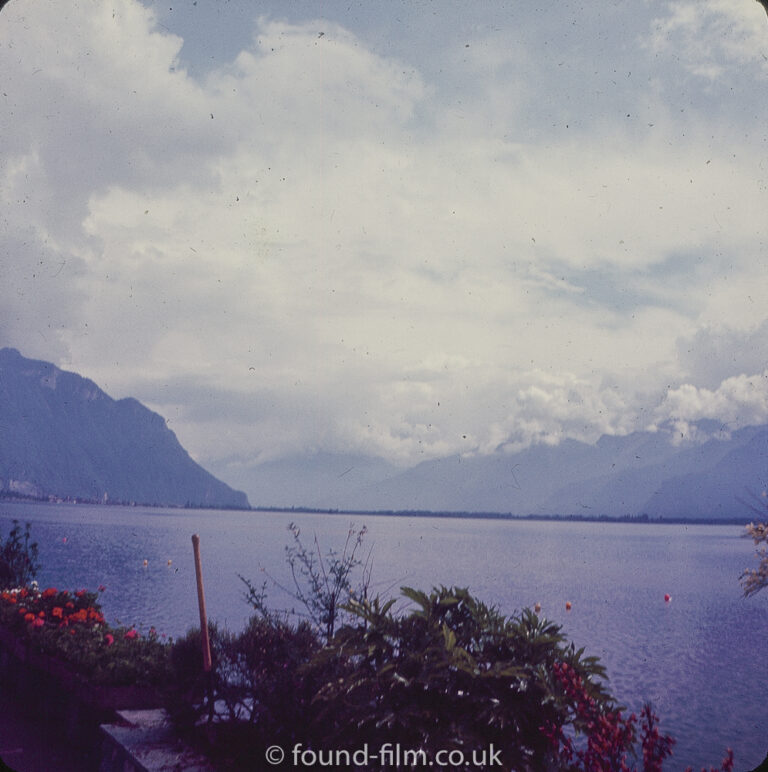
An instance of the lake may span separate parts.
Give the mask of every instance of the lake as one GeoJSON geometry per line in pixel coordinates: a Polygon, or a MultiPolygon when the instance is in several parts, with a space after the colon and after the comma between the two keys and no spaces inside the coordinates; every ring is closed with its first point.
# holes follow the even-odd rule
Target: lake
{"type": "MultiPolygon", "coordinates": [[[[539,602],[546,617],[561,624],[570,639],[601,659],[608,671],[612,693],[633,711],[649,700],[662,720],[662,730],[678,738],[674,756],[665,769],[719,765],[727,746],[734,748],[737,771],[755,768],[768,752],[768,709],[765,658],[768,635],[768,591],[744,600],[738,580],[744,568],[756,566],[753,544],[738,526],[562,522],[185,510],[16,503],[0,503],[0,533],[5,539],[13,518],[32,523],[32,537],[39,543],[41,568],[39,584],[69,589],[106,587],[101,603],[109,620],[177,636],[199,623],[190,535],[200,534],[208,616],[231,629],[239,629],[250,615],[239,573],[259,586],[267,575],[290,586],[284,548],[291,542],[287,523],[297,522],[308,546],[316,535],[322,551],[342,548],[351,523],[369,528],[363,547],[371,551],[373,591],[389,595],[405,584],[427,590],[439,584],[469,587],[476,596],[508,613],[539,602]]],[[[287,602],[280,590],[270,590],[270,598],[277,607],[287,602]]]]}

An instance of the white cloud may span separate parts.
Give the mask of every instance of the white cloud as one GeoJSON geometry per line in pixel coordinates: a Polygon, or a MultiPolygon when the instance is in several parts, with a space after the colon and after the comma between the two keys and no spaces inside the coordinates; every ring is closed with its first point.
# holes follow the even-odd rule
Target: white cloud
{"type": "MultiPolygon", "coordinates": [[[[78,370],[117,396],[134,394],[167,416],[184,444],[200,459],[265,459],[310,448],[378,454],[405,463],[455,452],[469,453],[571,436],[589,438],[642,426],[658,395],[697,376],[693,389],[748,370],[690,361],[677,343],[718,324],[746,330],[766,322],[762,306],[745,298],[764,294],[766,185],[755,169],[756,134],[721,119],[699,126],[656,86],[594,97],[594,84],[577,70],[590,56],[578,43],[558,57],[538,51],[540,27],[476,34],[469,49],[434,53],[448,70],[438,82],[403,58],[377,53],[340,23],[255,21],[253,46],[195,78],[180,63],[181,39],[160,27],[153,12],[129,0],[93,11],[88,4],[12,4],[2,13],[13,46],[0,47],[0,71],[8,74],[5,101],[12,110],[0,181],[5,262],[0,289],[2,342],[78,370]],[[582,118],[578,129],[533,126],[534,102],[547,97],[516,73],[527,60],[538,85],[568,66],[569,109],[582,118]],[[626,123],[626,100],[654,114],[654,121],[626,123]],[[590,116],[575,107],[580,98],[603,111],[590,116]]],[[[754,418],[760,410],[732,396],[707,408],[754,418]]],[[[670,36],[698,29],[682,9],[666,22],[670,36]]],[[[707,54],[728,65],[738,55],[720,47],[707,54]]],[[[634,53],[639,70],[651,68],[645,49],[634,53]]],[[[663,414],[688,403],[668,395],[663,414]]],[[[710,2],[705,17],[724,10],[710,2]]]]}
{"type": "MultiPolygon", "coordinates": [[[[693,382],[714,390],[733,373],[760,373],[768,361],[768,321],[764,321],[758,325],[744,329],[719,326],[705,326],[698,328],[694,335],[682,338],[677,344],[679,358],[685,369],[687,378],[693,382]]],[[[755,297],[750,305],[756,305],[760,292],[755,292],[755,297]]]]}
{"type": "Polygon", "coordinates": [[[737,2],[733,0],[698,0],[694,2],[681,2],[666,2],[666,14],[654,20],[651,47],[654,52],[675,56],[691,74],[713,81],[738,70],[743,78],[743,67],[748,64],[768,72],[768,60],[765,56],[765,12],[758,2],[737,2]]]}
{"type": "Polygon", "coordinates": [[[670,390],[656,411],[657,422],[670,421],[675,425],[682,436],[695,436],[694,423],[707,418],[721,423],[721,431],[728,433],[744,426],[762,424],[768,422],[768,369],[754,375],[740,375],[727,378],[715,389],[700,388],[690,384],[685,384],[675,389],[670,390]]]}

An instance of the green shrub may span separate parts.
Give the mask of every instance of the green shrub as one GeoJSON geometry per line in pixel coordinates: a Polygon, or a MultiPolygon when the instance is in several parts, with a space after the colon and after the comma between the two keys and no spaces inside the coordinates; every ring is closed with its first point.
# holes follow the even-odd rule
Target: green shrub
{"type": "MultiPolygon", "coordinates": [[[[219,707],[219,718],[200,727],[208,704],[201,664],[198,631],[175,643],[170,658],[178,686],[184,690],[192,710],[172,712],[187,735],[205,739],[205,749],[224,768],[250,769],[270,745],[333,750],[383,747],[387,744],[422,752],[432,761],[438,751],[462,751],[471,762],[459,769],[484,769],[476,760],[483,751],[494,748],[508,770],[544,769],[558,759],[560,731],[589,734],[595,716],[617,716],[616,708],[603,683],[603,670],[597,661],[567,644],[559,628],[527,610],[511,619],[472,597],[467,590],[442,587],[428,595],[405,587],[402,593],[416,605],[408,614],[393,614],[393,600],[382,605],[379,600],[351,602],[346,609],[357,622],[343,626],[328,645],[322,645],[319,632],[302,622],[295,627],[276,617],[253,617],[243,632],[235,636],[212,629],[215,671],[211,681],[219,707]],[[565,672],[578,679],[578,694],[560,676],[565,672]],[[588,700],[597,713],[588,715],[578,706],[588,700]]],[[[629,727],[620,750],[625,752],[635,735],[629,727]]],[[[392,769],[390,758],[366,769],[392,769]]]]}
{"type": "Polygon", "coordinates": [[[221,631],[213,625],[208,629],[212,652],[212,673],[207,677],[202,671],[200,630],[191,631],[172,646],[170,657],[174,686],[169,692],[167,706],[172,719],[182,734],[194,740],[223,768],[251,769],[255,758],[263,758],[266,748],[275,744],[287,747],[296,742],[306,742],[310,738],[315,695],[333,676],[333,658],[320,662],[318,658],[322,645],[315,630],[306,621],[294,626],[274,616],[266,617],[256,615],[250,619],[244,630],[238,634],[221,631]],[[216,702],[215,721],[211,719],[211,698],[216,702]]]}
{"type": "Polygon", "coordinates": [[[216,678],[219,678],[222,642],[224,635],[214,623],[209,623],[208,629],[212,666],[210,673],[204,672],[202,654],[202,636],[199,628],[188,631],[186,635],[175,640],[170,646],[168,657],[169,679],[164,694],[164,703],[172,721],[186,737],[192,734],[203,716],[211,714],[212,706],[211,700],[217,692],[216,678]]]}
{"type": "Polygon", "coordinates": [[[227,683],[234,687],[227,694],[230,698],[228,704],[239,709],[241,715],[247,716],[247,720],[258,728],[258,735],[267,740],[292,740],[294,725],[306,725],[310,703],[315,693],[307,665],[320,649],[317,637],[305,621],[294,627],[282,622],[253,617],[241,634],[229,637],[224,646],[226,661],[229,668],[227,683]]]}
{"type": "Polygon", "coordinates": [[[35,577],[39,568],[38,561],[38,546],[36,542],[30,542],[31,537],[30,532],[31,524],[26,522],[23,534],[19,525],[19,521],[14,519],[12,527],[5,542],[0,537],[0,590],[22,587],[30,583],[35,577]]]}
{"type": "MultiPolygon", "coordinates": [[[[345,617],[348,602],[353,599],[362,600],[367,598],[370,578],[370,552],[365,562],[357,556],[368,529],[363,525],[359,530],[351,523],[341,552],[330,548],[323,556],[316,534],[311,547],[304,545],[299,527],[290,522],[288,529],[292,537],[292,543],[285,548],[286,560],[290,568],[294,587],[286,587],[270,576],[271,582],[298,603],[298,607],[280,612],[277,618],[297,617],[305,619],[327,643],[332,639],[338,624],[349,620],[345,617]]],[[[239,576],[246,586],[245,600],[254,608],[257,615],[275,620],[275,613],[267,604],[267,581],[258,589],[249,579],[239,576]]]]}
{"type": "MultiPolygon", "coordinates": [[[[466,769],[486,768],[478,762],[484,749],[497,749],[506,769],[542,769],[553,753],[551,738],[541,729],[546,726],[569,726],[578,733],[588,728],[555,676],[555,666],[562,662],[582,677],[586,694],[604,713],[616,708],[601,680],[605,674],[598,661],[567,645],[559,628],[527,610],[510,619],[471,596],[467,589],[441,587],[428,594],[403,587],[403,594],[417,605],[406,615],[392,614],[393,603],[352,603],[360,624],[343,627],[332,642],[336,653],[353,665],[346,677],[327,683],[316,698],[317,718],[328,747],[362,747],[363,742],[378,748],[389,742],[412,750],[421,749],[431,761],[440,749],[462,751],[469,760],[476,751],[477,757],[466,769]]],[[[387,763],[370,768],[387,768],[387,763]]]]}

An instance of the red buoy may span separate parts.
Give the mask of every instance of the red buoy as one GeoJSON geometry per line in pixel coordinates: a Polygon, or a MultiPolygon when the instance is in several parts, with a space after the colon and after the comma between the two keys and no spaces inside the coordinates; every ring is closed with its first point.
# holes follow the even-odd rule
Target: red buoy
{"type": "Polygon", "coordinates": [[[667,594],[664,595],[664,598],[665,602],[669,603],[671,600],[671,595],[667,593],[667,594]]]}

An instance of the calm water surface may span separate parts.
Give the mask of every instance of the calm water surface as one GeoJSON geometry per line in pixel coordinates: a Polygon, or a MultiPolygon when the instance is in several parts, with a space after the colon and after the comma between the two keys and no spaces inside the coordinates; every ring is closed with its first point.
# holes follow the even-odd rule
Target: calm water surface
{"type": "MultiPolygon", "coordinates": [[[[267,575],[290,584],[284,550],[290,539],[286,525],[293,520],[300,526],[308,544],[316,533],[323,551],[342,546],[351,522],[369,527],[365,545],[372,550],[374,590],[386,595],[404,584],[427,590],[436,584],[467,586],[481,599],[499,606],[507,614],[540,601],[543,615],[561,624],[572,641],[603,660],[616,698],[635,711],[649,700],[662,718],[662,729],[678,738],[671,770],[719,763],[728,745],[736,751],[736,770],[752,770],[768,753],[768,707],[765,658],[768,639],[768,591],[748,600],[741,597],[738,576],[755,562],[753,546],[736,526],[563,523],[548,522],[198,511],[16,503],[0,505],[0,533],[6,536],[13,518],[32,521],[33,537],[40,543],[40,585],[72,589],[107,585],[101,601],[109,620],[177,636],[199,623],[190,535],[200,533],[208,616],[231,629],[241,628],[249,614],[238,573],[260,584],[267,575]]],[[[286,601],[275,588],[269,595],[277,607],[286,601]]]]}

